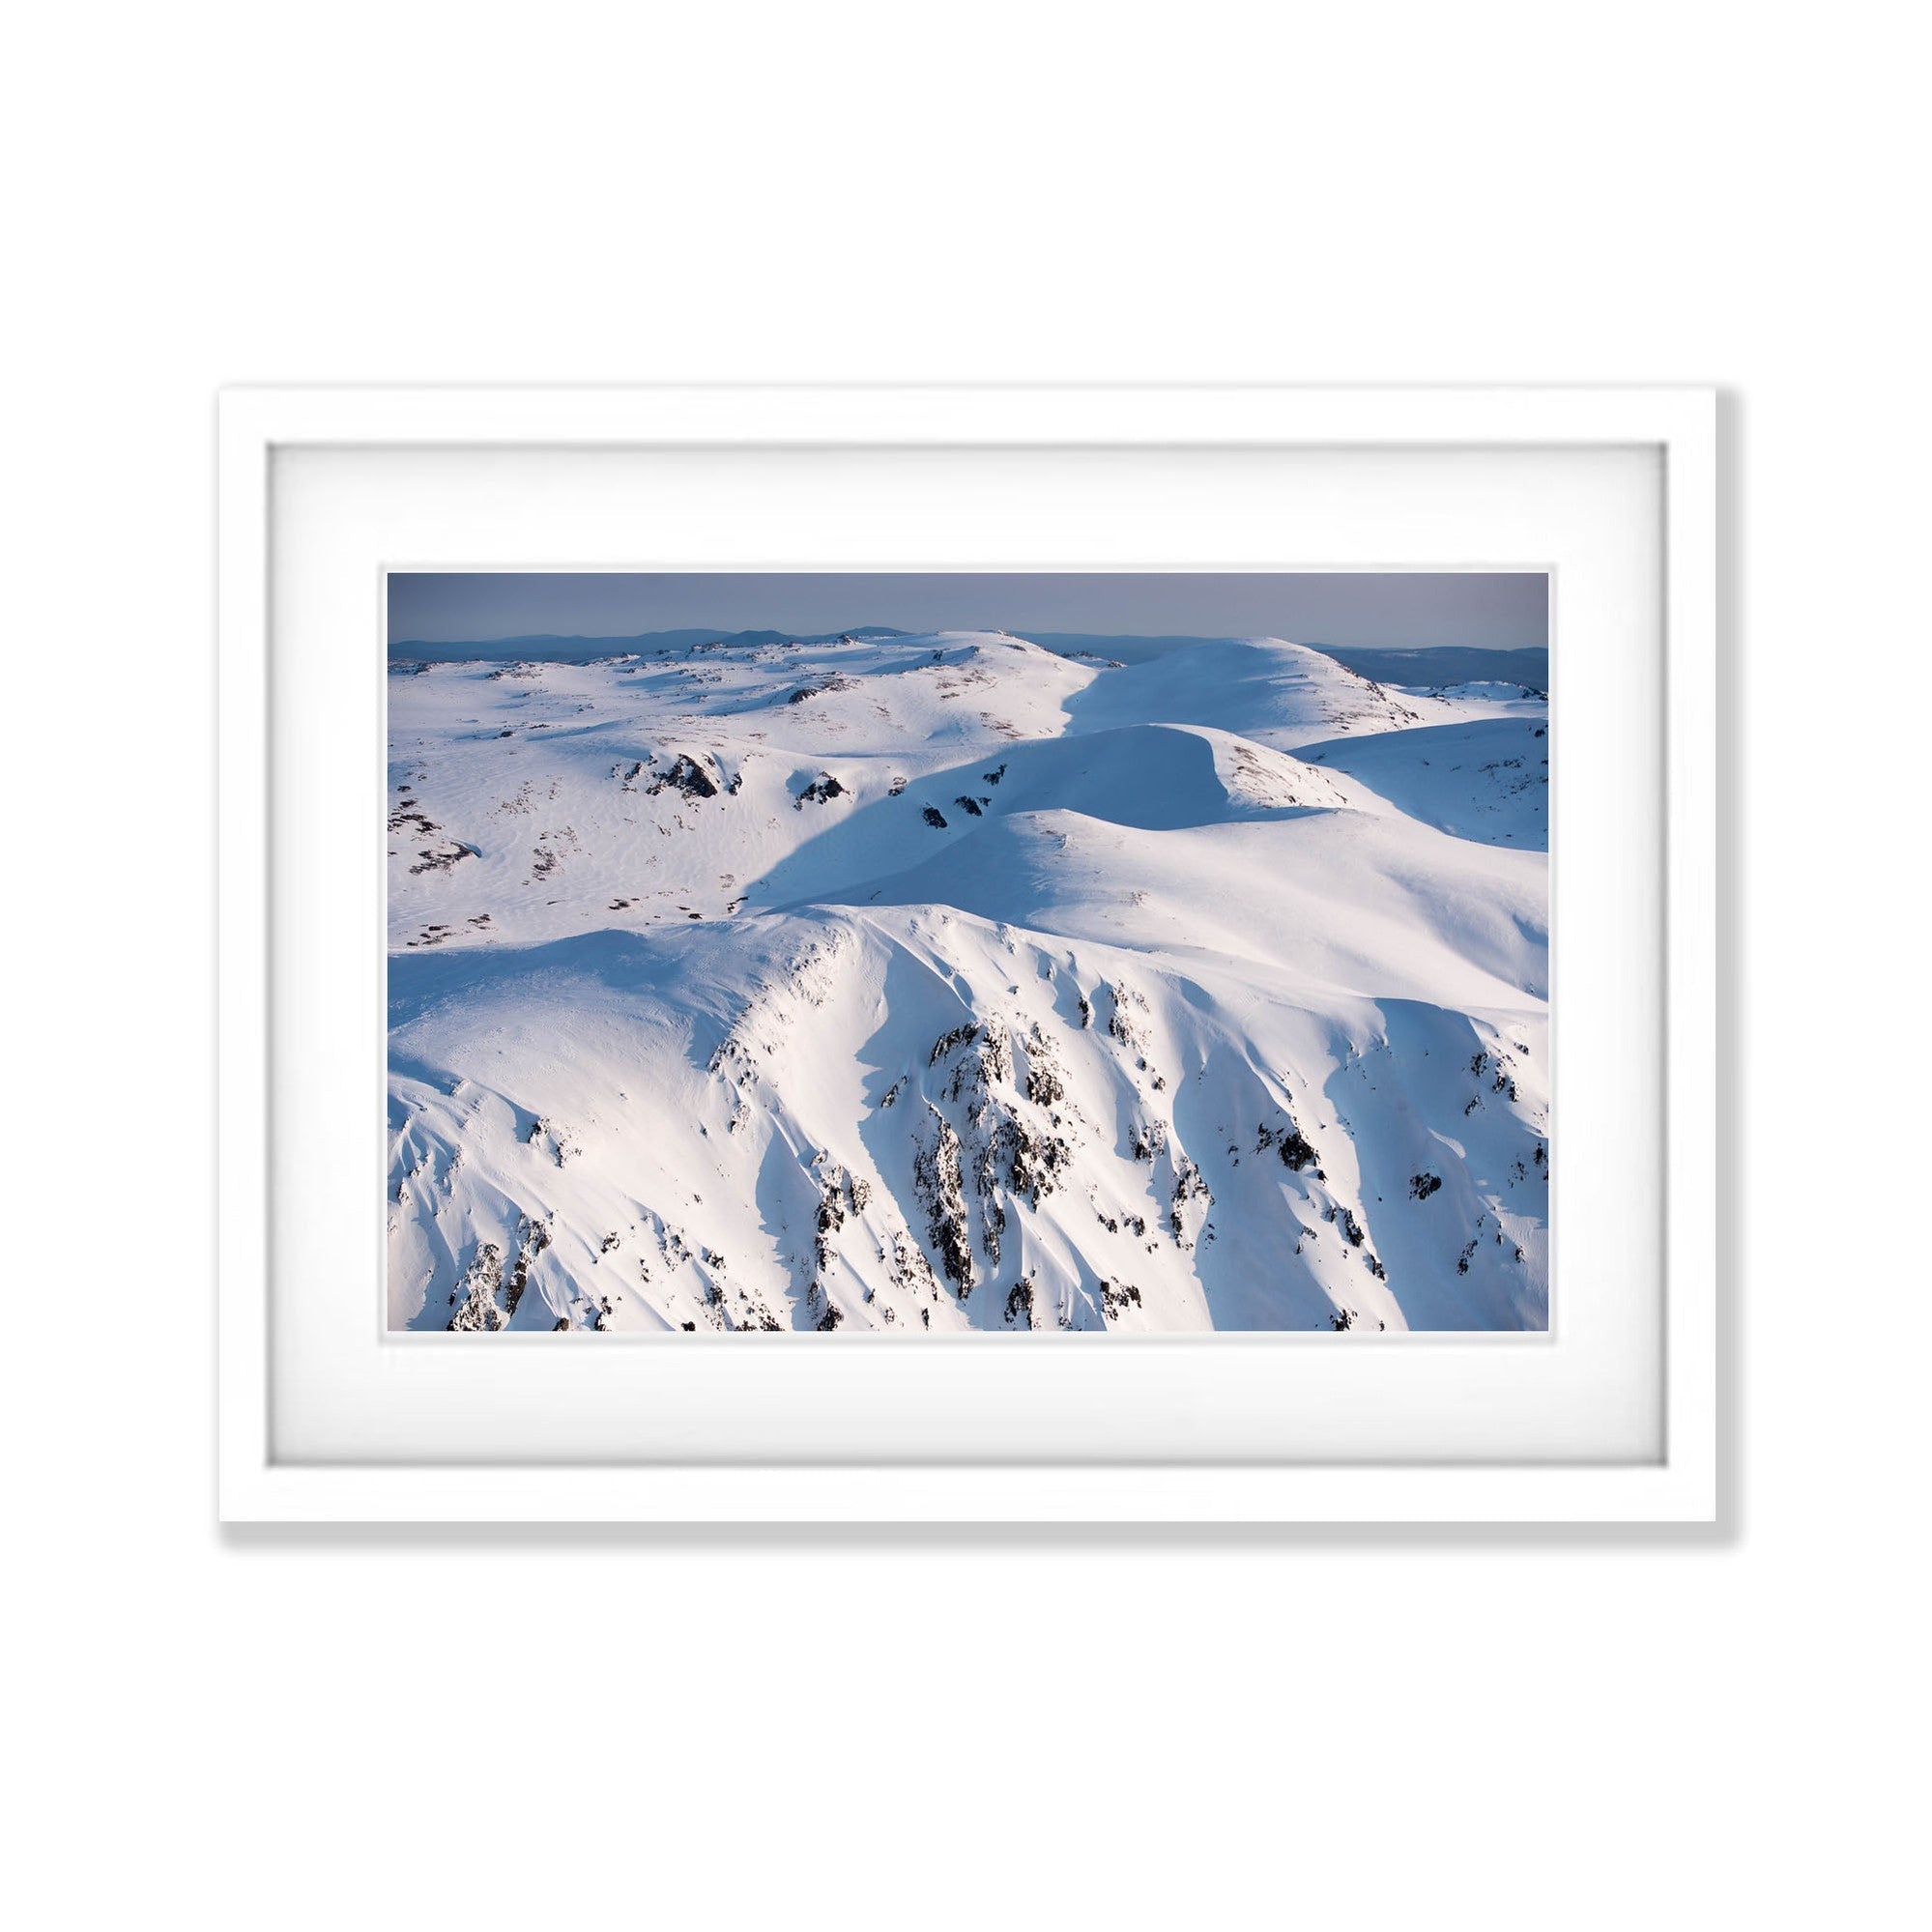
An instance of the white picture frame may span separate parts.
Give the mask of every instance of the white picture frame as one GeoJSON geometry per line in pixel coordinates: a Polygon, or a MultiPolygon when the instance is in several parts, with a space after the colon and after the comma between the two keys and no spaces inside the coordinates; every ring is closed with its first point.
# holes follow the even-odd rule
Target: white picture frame
{"type": "MultiPolygon", "coordinates": [[[[1716,395],[1704,389],[1297,389],[1245,388],[237,389],[219,398],[219,1512],[225,1521],[1705,1522],[1718,1511],[1716,986],[1716,395]],[[1155,563],[1289,566],[1250,545],[1234,556],[1200,550],[1191,506],[1215,501],[1237,524],[1242,464],[1292,460],[1314,526],[1321,502],[1346,504],[1318,560],[1365,568],[1379,464],[1435,464],[1476,480],[1454,498],[1408,497],[1376,562],[1386,568],[1530,562],[1540,555],[1470,533],[1511,528],[1511,463],[1545,458],[1559,475],[1614,452],[1654,484],[1657,524],[1632,552],[1653,583],[1658,670],[1636,725],[1656,735],[1656,838],[1629,836],[1628,863],[1653,869],[1658,947],[1629,968],[1655,975],[1656,1038],[1598,1041],[1659,1068],[1649,1107],[1660,1140],[1656,1248],[1627,1263],[1655,1303],[1641,1354],[1656,1381],[1643,1455],[1503,1431],[1473,1452],[1448,1422],[1459,1378],[1472,1392],[1498,1358],[1487,1345],[1441,1341],[1428,1359],[1434,1407],[1375,1435],[1374,1407],[1351,1381],[1350,1413],[1370,1418],[1329,1454],[1310,1393],[1323,1378],[1423,1376],[1418,1351],[1272,1351],[1263,1340],[1213,1337],[1192,1357],[1125,1356],[1094,1384],[1094,1351],[1047,1347],[1015,1371],[1015,1351],[928,1351],[939,1359],[922,1403],[957,1398],[962,1381],[1021,1374],[1113,1413],[1166,1374],[1189,1391],[1152,1456],[1100,1427],[1083,1451],[1025,1454],[894,1452],[890,1403],[870,1427],[865,1454],[785,1455],[750,1426],[786,1399],[779,1353],[708,1355],[701,1455],[600,1454],[592,1432],[566,1427],[562,1382],[510,1454],[442,1453],[428,1396],[387,1437],[374,1426],[399,1357],[383,1355],[373,1325],[346,1341],[361,1383],[340,1379],[330,1399],[345,1427],[370,1416],[369,1454],[298,1424],[318,1411],[327,1349],[275,1311],[277,1219],[290,1188],[329,1164],[277,1153],[274,1105],[288,1106],[303,1078],[277,1013],[271,916],[291,891],[290,827],[304,809],[278,795],[273,715],[299,687],[295,637],[325,590],[348,616],[303,662],[339,683],[356,727],[325,754],[358,784],[371,747],[356,742],[380,670],[378,588],[353,560],[534,566],[1148,567],[1155,563]],[[776,463],[788,488],[813,468],[913,463],[936,511],[948,502],[947,468],[996,455],[1006,486],[1092,457],[1153,481],[1142,490],[1143,522],[1110,555],[908,549],[918,528],[784,543],[774,505],[785,492],[733,481],[734,464],[776,463]],[[744,528],[693,525],[678,548],[658,536],[620,554],[596,494],[634,457],[703,465],[712,503],[744,499],[744,528]],[[432,463],[439,505],[499,533],[427,557],[336,460],[432,463]],[[1308,1421],[1291,1453],[1258,1429],[1242,1455],[1209,1425],[1222,1399],[1264,1403],[1271,1378],[1291,1375],[1308,1421]],[[291,504],[360,523],[326,585],[275,520],[291,504]],[[509,533],[541,499],[556,520],[519,554],[509,533]],[[1185,470],[1188,489],[1160,487],[1161,465],[1185,470]],[[1309,496],[1310,480],[1332,469],[1338,488],[1309,496]],[[355,598],[366,594],[367,631],[358,635],[355,598]]],[[[602,1383],[573,1402],[591,1418],[635,1409],[669,1358],[607,1353],[602,1383]]],[[[312,887],[351,921],[363,919],[362,883],[316,868],[312,887]]],[[[1613,729],[1601,701],[1562,719],[1570,745],[1613,729]]],[[[1599,810],[1587,797],[1552,838],[1585,841],[1599,810]]],[[[883,1358],[846,1352],[876,1386],[883,1358]]],[[[1600,700],[1615,696],[1614,666],[1600,665],[1600,700]]],[[[960,543],[988,540],[962,515],[960,543]]]]}

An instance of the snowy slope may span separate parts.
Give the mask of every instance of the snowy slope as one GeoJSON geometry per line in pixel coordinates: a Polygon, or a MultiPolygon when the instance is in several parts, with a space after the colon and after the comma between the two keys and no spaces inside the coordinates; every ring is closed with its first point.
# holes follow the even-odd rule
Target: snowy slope
{"type": "Polygon", "coordinates": [[[671,647],[594,661],[398,665],[390,680],[389,1320],[394,1327],[640,1330],[1541,1328],[1547,1322],[1547,878],[1541,820],[1546,712],[1514,690],[1397,691],[1279,639],[1180,644],[1129,665],[1062,656],[996,632],[671,647]]]}
{"type": "Polygon", "coordinates": [[[1404,813],[1458,837],[1547,851],[1547,789],[1549,745],[1545,706],[1518,706],[1523,714],[1480,718],[1473,722],[1421,727],[1305,748],[1303,755],[1312,764],[1352,777],[1404,813]]]}

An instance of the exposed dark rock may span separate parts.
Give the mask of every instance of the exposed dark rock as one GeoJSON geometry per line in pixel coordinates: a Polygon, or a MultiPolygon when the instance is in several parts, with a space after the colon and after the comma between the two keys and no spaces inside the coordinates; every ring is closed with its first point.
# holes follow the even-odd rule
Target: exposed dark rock
{"type": "Polygon", "coordinates": [[[1110,1010],[1108,1026],[1109,1033],[1122,1044],[1138,1050],[1141,1044],[1141,1022],[1135,1017],[1137,1008],[1143,1015],[1147,1005],[1143,996],[1121,984],[1110,982],[1106,987],[1110,998],[1110,1010]]]}
{"type": "Polygon", "coordinates": [[[1053,1069],[1037,1059],[1029,1058],[1024,1090],[1028,1100],[1041,1107],[1051,1107],[1064,1098],[1064,1089],[1053,1069]]]}
{"type": "Polygon", "coordinates": [[[977,1037],[979,1030],[976,1023],[966,1023],[949,1030],[936,1041],[929,1054],[929,1065],[935,1065],[948,1053],[977,1037]]]}
{"type": "Polygon", "coordinates": [[[1186,1239],[1184,1210],[1188,1202],[1195,1199],[1205,1199],[1211,1206],[1213,1198],[1199,1168],[1193,1161],[1183,1157],[1179,1164],[1168,1217],[1168,1225],[1174,1241],[1184,1249],[1190,1245],[1186,1239]]]}
{"type": "Polygon", "coordinates": [[[433,872],[448,872],[463,859],[479,856],[477,850],[472,846],[458,842],[449,842],[444,845],[419,850],[419,862],[409,868],[411,875],[416,876],[433,872]]]}
{"type": "Polygon", "coordinates": [[[855,680],[842,675],[834,674],[823,678],[822,682],[803,684],[789,695],[786,703],[793,706],[800,705],[818,696],[836,693],[853,688],[855,680]]]}
{"type": "Polygon", "coordinates": [[[526,1288],[532,1264],[550,1244],[549,1226],[527,1215],[518,1220],[516,1257],[505,1275],[501,1251],[494,1243],[479,1244],[457,1292],[461,1302],[447,1326],[451,1332],[494,1332],[507,1327],[526,1288]]]}
{"type": "Polygon", "coordinates": [[[1001,1122],[997,1132],[997,1154],[1004,1164],[1007,1184],[1015,1195],[1024,1197],[1031,1207],[1037,1209],[1042,1198],[1053,1191],[1072,1157],[1068,1143],[1061,1138],[1033,1135],[1023,1123],[1009,1117],[1001,1122]]]}
{"type": "Polygon", "coordinates": [[[483,1332],[501,1329],[508,1317],[496,1297],[502,1283],[502,1253],[495,1244],[479,1244],[455,1293],[460,1304],[447,1326],[450,1332],[483,1332]]]}
{"type": "Polygon", "coordinates": [[[698,761],[688,754],[680,752],[666,772],[657,778],[648,790],[649,795],[655,795],[668,786],[694,799],[716,797],[719,789],[715,781],[698,761]]]}
{"type": "Polygon", "coordinates": [[[848,1211],[862,1212],[870,1197],[870,1184],[861,1178],[854,1178],[838,1163],[824,1163],[821,1170],[821,1200],[815,1216],[815,1262],[817,1271],[822,1273],[830,1259],[830,1237],[845,1226],[848,1211]]]}
{"type": "MultiPolygon", "coordinates": [[[[974,1035],[981,1035],[977,1053],[963,1057],[956,1066],[946,1093],[949,1099],[966,1101],[977,1118],[984,1112],[993,1083],[1011,1081],[1011,1056],[1009,1037],[1003,1028],[989,1026],[982,1032],[977,1026],[969,1029],[966,1038],[969,1042],[974,1035]]],[[[949,1048],[936,1048],[936,1057],[942,1057],[949,1048]]]]}
{"type": "Polygon", "coordinates": [[[915,1193],[926,1214],[928,1238],[940,1262],[940,1270],[962,1298],[971,1290],[973,1272],[968,1218],[964,1197],[958,1135],[937,1109],[930,1109],[929,1141],[922,1141],[915,1153],[913,1175],[915,1193]]]}
{"type": "Polygon", "coordinates": [[[804,787],[794,801],[794,809],[801,809],[805,802],[825,803],[846,794],[846,789],[836,777],[822,772],[818,779],[804,787]]]}
{"type": "Polygon", "coordinates": [[[1431,1172],[1422,1172],[1411,1176],[1410,1189],[1411,1197],[1418,1200],[1426,1200],[1442,1187],[1441,1177],[1431,1172]]]}
{"type": "Polygon", "coordinates": [[[929,805],[924,808],[922,815],[925,823],[934,828],[940,829],[947,829],[947,820],[934,807],[929,805]]]}

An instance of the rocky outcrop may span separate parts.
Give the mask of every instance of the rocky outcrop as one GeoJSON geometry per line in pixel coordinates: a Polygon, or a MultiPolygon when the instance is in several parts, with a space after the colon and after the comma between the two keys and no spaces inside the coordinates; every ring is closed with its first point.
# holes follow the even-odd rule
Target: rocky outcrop
{"type": "Polygon", "coordinates": [[[1175,1243],[1185,1251],[1193,1248],[1195,1240],[1191,1232],[1191,1204],[1201,1203],[1202,1213],[1212,1203],[1213,1197],[1198,1166],[1184,1156],[1179,1160],[1169,1206],[1168,1225],[1175,1243]]]}
{"type": "Polygon", "coordinates": [[[974,1280],[969,1220],[964,1196],[958,1135],[942,1113],[929,1102],[924,1133],[914,1156],[913,1187],[926,1220],[928,1243],[939,1258],[940,1271],[963,1301],[970,1292],[974,1280]]]}
{"type": "Polygon", "coordinates": [[[1284,1126],[1279,1129],[1264,1123],[1257,1130],[1256,1152],[1274,1145],[1278,1150],[1283,1164],[1297,1173],[1312,1168],[1318,1180],[1326,1177],[1321,1170],[1317,1152],[1289,1116],[1284,1126]]]}
{"type": "Polygon", "coordinates": [[[794,809],[802,809],[806,802],[823,804],[847,794],[847,788],[834,776],[822,772],[817,779],[805,786],[794,799],[794,809]]]}
{"type": "MultiPolygon", "coordinates": [[[[1072,1158],[1072,1148],[1055,1113],[1045,1130],[1027,1112],[1015,1088],[1014,1041],[1005,1026],[967,1020],[937,1037],[929,1051],[926,1116],[914,1126],[914,1181],[918,1201],[940,1270],[964,1302],[973,1282],[973,1237],[990,1269],[998,1267],[1011,1214],[1020,1204],[1033,1210],[1057,1186],[1072,1158]]],[[[1026,1042],[1030,1092],[1060,1094],[1043,1038],[1026,1042]]],[[[890,1091],[896,1099],[903,1081],[890,1091]]]]}
{"type": "Polygon", "coordinates": [[[716,797],[721,788],[699,760],[686,753],[679,752],[670,767],[648,788],[648,795],[656,795],[668,787],[678,791],[693,800],[716,797]]]}
{"type": "Polygon", "coordinates": [[[505,1273],[501,1250],[495,1243],[480,1243],[451,1299],[456,1308],[447,1324],[449,1332],[496,1332],[507,1327],[527,1287],[532,1264],[551,1243],[549,1225],[527,1215],[518,1218],[515,1258],[505,1273]]]}

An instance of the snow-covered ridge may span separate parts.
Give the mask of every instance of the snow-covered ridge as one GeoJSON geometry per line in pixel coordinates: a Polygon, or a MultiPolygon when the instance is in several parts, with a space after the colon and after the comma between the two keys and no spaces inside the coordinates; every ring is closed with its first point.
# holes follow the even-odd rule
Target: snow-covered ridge
{"type": "Polygon", "coordinates": [[[1112,666],[995,632],[850,634],[825,643],[689,644],[584,663],[519,659],[396,666],[389,681],[390,1177],[389,1317],[395,1327],[613,1331],[1542,1327],[1547,1322],[1546,706],[1519,690],[1421,692],[1379,685],[1282,639],[1219,640],[1112,666]]]}

